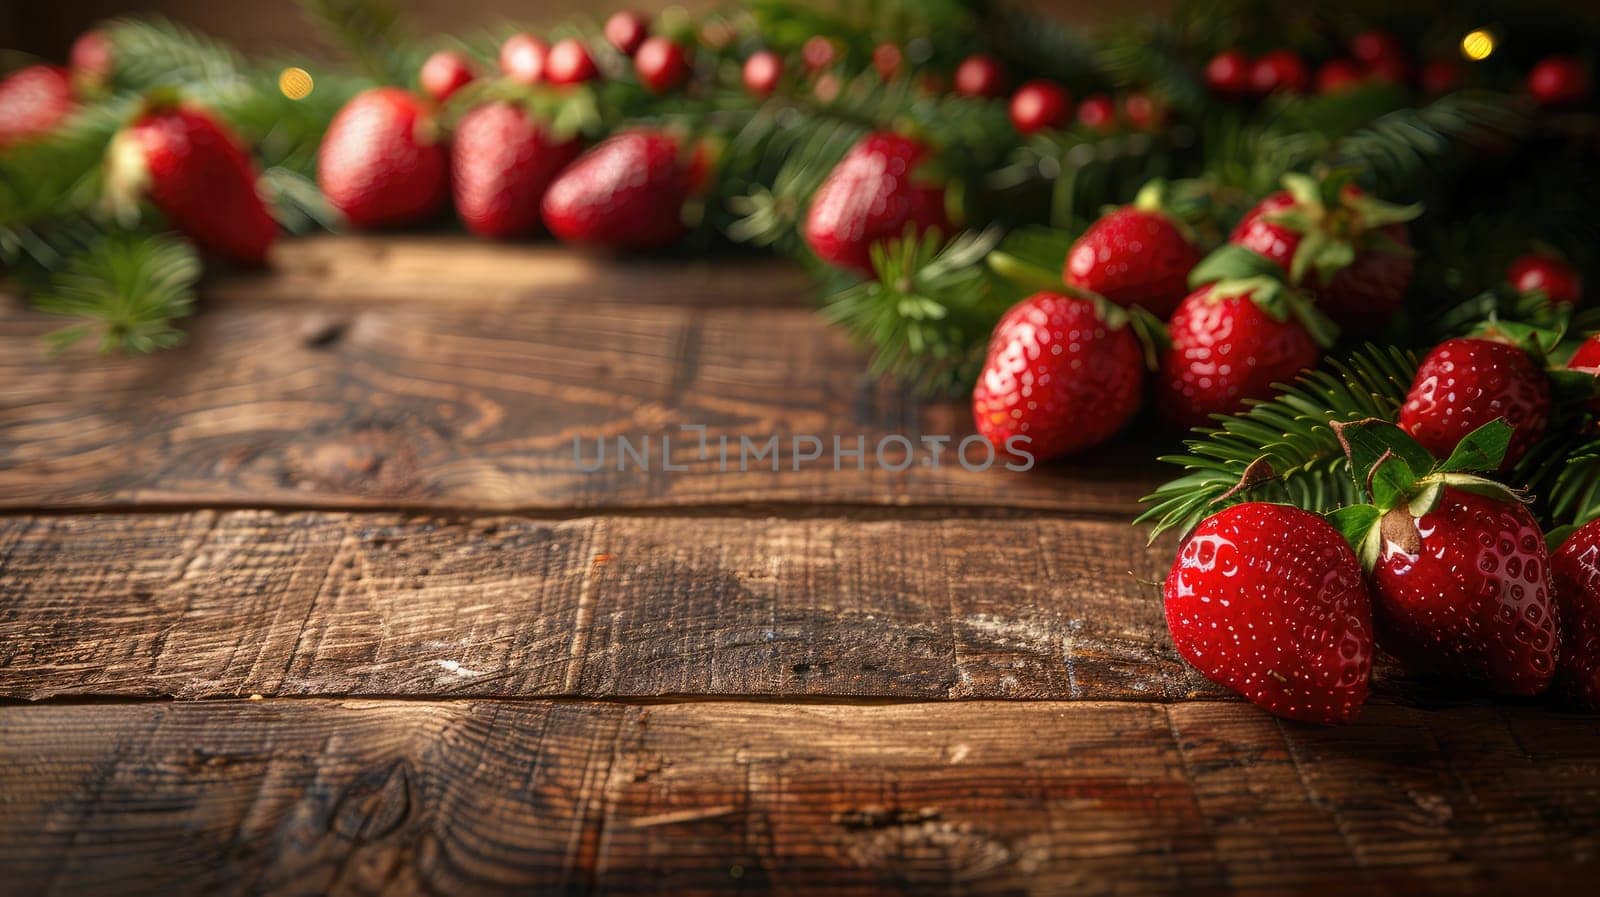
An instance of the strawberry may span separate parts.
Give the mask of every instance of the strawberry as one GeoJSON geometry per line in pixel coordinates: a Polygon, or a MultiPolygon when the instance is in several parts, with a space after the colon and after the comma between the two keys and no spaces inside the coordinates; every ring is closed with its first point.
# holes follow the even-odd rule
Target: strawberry
{"type": "Polygon", "coordinates": [[[513,81],[526,85],[538,84],[545,79],[545,70],[550,48],[542,39],[526,33],[511,35],[501,46],[498,59],[498,63],[502,73],[513,81]]]}
{"type": "Polygon", "coordinates": [[[692,69],[687,52],[681,44],[668,38],[656,36],[646,39],[638,49],[634,59],[636,72],[642,84],[653,93],[664,93],[681,85],[690,77],[692,69]]]}
{"type": "Polygon", "coordinates": [[[598,77],[598,71],[585,45],[577,38],[566,38],[552,45],[544,61],[543,77],[550,83],[560,86],[570,86],[584,83],[598,77]]]}
{"type": "Polygon", "coordinates": [[[616,50],[626,56],[633,56],[649,35],[649,21],[641,14],[633,11],[623,10],[614,13],[606,22],[603,29],[603,34],[616,50]]]}
{"type": "Polygon", "coordinates": [[[875,47],[872,56],[873,66],[883,81],[887,82],[892,80],[900,71],[903,61],[903,53],[898,45],[888,42],[883,42],[875,47]]]}
{"type": "Polygon", "coordinates": [[[1578,305],[1582,296],[1582,279],[1576,268],[1561,259],[1541,253],[1529,253],[1514,259],[1507,272],[1507,279],[1519,294],[1542,293],[1551,304],[1570,307],[1578,305]]]}
{"type": "Polygon", "coordinates": [[[355,227],[374,227],[414,223],[429,218],[439,210],[447,196],[448,155],[435,138],[432,121],[419,98],[399,88],[380,87],[357,94],[335,115],[327,130],[319,152],[317,180],[328,201],[355,227]]]}
{"type": "Polygon", "coordinates": [[[73,78],[82,86],[97,88],[105,86],[111,79],[114,69],[114,48],[109,37],[102,30],[92,29],[82,33],[71,46],[69,58],[73,78]]]}
{"type": "Polygon", "coordinates": [[[1184,542],[1163,588],[1165,615],[1176,650],[1207,678],[1236,691],[1274,715],[1315,723],[1347,723],[1355,718],[1368,695],[1373,650],[1372,599],[1354,554],[1336,529],[1318,515],[1289,506],[1254,502],[1234,505],[1204,520],[1184,542]]]}
{"type": "Polygon", "coordinates": [[[279,230],[258,193],[256,168],[236,137],[205,110],[192,106],[149,104],[135,121],[115,137],[108,153],[108,192],[123,203],[146,195],[176,229],[200,247],[226,259],[245,264],[261,264],[279,230]]]}
{"type": "Polygon", "coordinates": [[[927,147],[913,139],[886,132],[876,132],[863,137],[836,166],[813,196],[803,231],[809,247],[824,262],[868,274],[872,272],[870,249],[877,242],[902,236],[909,228],[919,233],[933,228],[948,234],[951,228],[945,213],[942,187],[918,183],[917,170],[930,156],[927,147]]]}
{"type": "Polygon", "coordinates": [[[0,81],[0,149],[53,130],[74,111],[76,104],[69,73],[65,68],[42,65],[34,65],[19,70],[0,81]]]}
{"type": "Polygon", "coordinates": [[[957,68],[954,74],[955,92],[963,96],[977,98],[993,98],[1002,96],[1005,92],[1007,79],[1005,71],[997,60],[987,55],[975,54],[964,59],[957,68]]]}
{"type": "Polygon", "coordinates": [[[1549,577],[1550,563],[1542,531],[1517,494],[1500,484],[1468,473],[1500,466],[1514,431],[1500,418],[1469,434],[1442,464],[1395,425],[1375,419],[1334,425],[1360,481],[1366,482],[1373,503],[1343,507],[1332,515],[1369,572],[1374,590],[1374,618],[1379,644],[1411,670],[1486,682],[1497,693],[1533,696],[1548,687],[1555,673],[1561,638],[1549,577]]]}
{"type": "Polygon", "coordinates": [[[1366,79],[1366,72],[1352,60],[1334,59],[1325,63],[1318,69],[1315,80],[1317,94],[1335,94],[1360,87],[1366,79]]]}
{"type": "Polygon", "coordinates": [[[1551,577],[1559,610],[1563,644],[1558,666],[1558,688],[1576,705],[1587,710],[1600,710],[1600,518],[1584,524],[1569,535],[1551,557],[1551,577]]]}
{"type": "Polygon", "coordinates": [[[1016,455],[1019,446],[1042,461],[1094,446],[1114,436],[1139,410],[1143,378],[1143,356],[1139,342],[1125,321],[1112,323],[1096,301],[1041,291],[1015,305],[1001,319],[992,334],[985,363],[972,396],[974,418],[978,431],[1000,450],[1016,455]]]}
{"type": "Polygon", "coordinates": [[[775,91],[783,74],[784,63],[781,57],[769,50],[761,50],[751,55],[746,61],[742,70],[742,80],[747,92],[756,97],[767,97],[775,91]]]}
{"type": "Polygon", "coordinates": [[[457,91],[473,81],[476,77],[472,62],[460,52],[445,50],[431,54],[420,68],[419,81],[424,93],[441,104],[457,91]]]}
{"type": "Polygon", "coordinates": [[[1557,55],[1544,58],[1531,69],[1527,79],[1528,92],[1538,104],[1545,106],[1569,106],[1579,104],[1588,98],[1590,91],[1589,75],[1583,63],[1574,57],[1557,55]]]}
{"type": "Polygon", "coordinates": [[[1070,96],[1065,88],[1052,81],[1044,80],[1033,80],[1022,85],[1012,97],[1009,108],[1009,116],[1016,130],[1022,134],[1030,134],[1043,130],[1060,128],[1066,121],[1070,96]]]}
{"type": "Polygon", "coordinates": [[[1342,328],[1357,333],[1368,332],[1386,323],[1399,310],[1412,277],[1413,265],[1405,222],[1420,212],[1417,207],[1398,207],[1372,199],[1353,186],[1317,182],[1306,176],[1292,175],[1284,179],[1290,189],[1269,195],[1242,218],[1229,240],[1275,262],[1294,284],[1310,291],[1320,308],[1342,328]],[[1333,192],[1332,202],[1322,194],[1333,192]]]}
{"type": "Polygon", "coordinates": [[[1116,106],[1109,96],[1102,94],[1096,94],[1087,97],[1079,104],[1076,115],[1078,123],[1089,130],[1101,133],[1110,133],[1117,129],[1117,115],[1116,106]]]}
{"type": "Polygon", "coordinates": [[[1100,218],[1075,241],[1067,254],[1063,276],[1066,285],[1100,294],[1115,303],[1126,306],[1138,305],[1163,318],[1170,315],[1187,293],[1187,278],[1201,256],[1177,223],[1160,209],[1159,190],[1144,190],[1132,205],[1113,210],[1100,218]]]}
{"type": "Polygon", "coordinates": [[[838,51],[833,41],[828,37],[821,35],[813,35],[804,42],[801,49],[801,58],[806,71],[812,74],[817,74],[831,67],[837,59],[838,51]]]}
{"type": "Polygon", "coordinates": [[[1204,70],[1205,82],[1212,92],[1227,98],[1237,98],[1248,94],[1250,90],[1252,61],[1245,53],[1237,49],[1229,49],[1219,53],[1208,62],[1204,70]]]}
{"type": "Polygon", "coordinates": [[[1267,397],[1274,383],[1284,382],[1321,361],[1321,348],[1304,322],[1309,313],[1302,298],[1263,279],[1219,282],[1201,287],[1182,300],[1169,322],[1171,346],[1165,351],[1158,388],[1164,417],[1174,426],[1185,429],[1205,424],[1213,414],[1234,414],[1244,408],[1246,399],[1267,397]]]}
{"type": "Polygon", "coordinates": [[[1291,50],[1279,49],[1267,53],[1254,62],[1250,70],[1250,88],[1257,96],[1266,96],[1281,90],[1292,93],[1303,93],[1310,84],[1310,73],[1301,57],[1291,50]]]}
{"type": "Polygon", "coordinates": [[[1515,431],[1504,460],[1507,470],[1544,434],[1551,410],[1551,388],[1548,376],[1522,349],[1495,340],[1476,338],[1455,338],[1439,344],[1422,360],[1399,414],[1398,425],[1436,457],[1447,457],[1465,436],[1490,421],[1504,417],[1515,431]]]}
{"type": "Polygon", "coordinates": [[[562,241],[622,248],[651,248],[672,244],[686,232],[681,209],[694,187],[690,164],[683,158],[678,141],[664,132],[633,130],[615,134],[581,156],[561,173],[546,191],[542,205],[545,224],[562,241]]]}
{"type": "Polygon", "coordinates": [[[1588,337],[1578,348],[1569,360],[1568,367],[1577,370],[1582,370],[1600,374],[1600,334],[1595,334],[1588,337]]]}
{"type": "Polygon", "coordinates": [[[503,101],[479,106],[464,115],[457,126],[451,146],[451,180],[457,211],[470,232],[484,236],[502,238],[524,235],[538,228],[540,204],[548,186],[560,171],[577,156],[580,146],[576,139],[557,140],[520,105],[503,101]]]}

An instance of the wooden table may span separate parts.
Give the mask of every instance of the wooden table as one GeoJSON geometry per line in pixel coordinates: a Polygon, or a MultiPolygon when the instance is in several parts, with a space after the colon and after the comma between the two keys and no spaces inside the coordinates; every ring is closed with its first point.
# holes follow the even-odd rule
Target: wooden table
{"type": "Polygon", "coordinates": [[[761,260],[617,262],[552,248],[400,237],[316,239],[284,246],[271,273],[213,278],[186,347],[151,358],[45,357],[37,338],[60,323],[0,297],[0,873],[10,893],[809,893],[877,894],[1530,892],[1590,887],[1600,858],[1600,721],[1534,703],[1493,702],[1406,680],[1386,668],[1358,725],[1330,729],[1277,721],[1200,678],[1172,651],[1157,591],[1173,548],[1127,525],[1136,499],[1158,479],[1153,446],[1131,441],[1080,461],[1027,473],[934,468],[719,472],[684,440],[674,450],[686,470],[577,471],[572,438],[675,434],[678,424],[706,424],[709,435],[969,433],[963,405],[925,405],[863,374],[863,356],[813,314],[800,272],[761,260]]]}

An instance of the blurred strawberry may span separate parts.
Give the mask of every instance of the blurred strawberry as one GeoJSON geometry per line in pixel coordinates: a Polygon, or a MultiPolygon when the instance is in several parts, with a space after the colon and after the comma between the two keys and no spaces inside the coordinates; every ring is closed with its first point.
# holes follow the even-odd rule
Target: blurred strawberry
{"type": "Polygon", "coordinates": [[[641,13],[624,10],[615,13],[606,21],[603,31],[605,37],[617,51],[627,56],[633,56],[649,35],[649,22],[641,13]]]}
{"type": "Polygon", "coordinates": [[[70,76],[66,69],[54,66],[34,65],[19,70],[0,81],[0,149],[49,132],[65,121],[76,107],[70,76]]]}
{"type": "Polygon", "coordinates": [[[684,204],[694,188],[693,162],[684,158],[678,140],[665,133],[641,129],[617,133],[583,154],[560,174],[545,193],[541,209],[546,226],[557,238],[567,242],[636,249],[661,247],[675,242],[687,231],[682,218],[684,204]]]}
{"type": "Polygon", "coordinates": [[[519,104],[503,101],[481,105],[465,114],[457,125],[451,144],[451,181],[456,209],[467,229],[481,236],[504,238],[524,235],[536,230],[540,223],[540,206],[547,189],[559,172],[579,154],[580,146],[576,138],[557,140],[519,104]]]}
{"type": "Polygon", "coordinates": [[[1526,295],[1540,293],[1553,305],[1570,307],[1578,305],[1582,297],[1582,279],[1576,268],[1562,259],[1544,253],[1529,253],[1516,258],[1508,268],[1507,279],[1519,294],[1526,295]]]}
{"type": "Polygon", "coordinates": [[[935,228],[948,235],[951,229],[944,207],[943,187],[919,182],[918,168],[929,159],[928,147],[915,140],[888,132],[874,132],[862,138],[835,167],[813,197],[804,226],[805,240],[817,257],[832,265],[872,274],[871,247],[882,241],[903,236],[908,228],[917,234],[935,228]]]}
{"type": "Polygon", "coordinates": [[[499,55],[499,66],[503,74],[514,81],[528,86],[544,81],[547,59],[550,49],[544,41],[530,34],[520,33],[510,37],[502,44],[499,55]]]}
{"type": "Polygon", "coordinates": [[[471,61],[459,52],[446,50],[431,54],[420,69],[419,80],[423,91],[435,101],[442,103],[460,89],[473,81],[476,77],[471,61]]]}
{"type": "Polygon", "coordinates": [[[353,98],[332,118],[319,152],[317,181],[327,199],[354,227],[362,228],[409,224],[424,220],[437,213],[447,199],[448,156],[438,141],[433,122],[418,97],[397,87],[384,87],[367,90],[353,98]]]}

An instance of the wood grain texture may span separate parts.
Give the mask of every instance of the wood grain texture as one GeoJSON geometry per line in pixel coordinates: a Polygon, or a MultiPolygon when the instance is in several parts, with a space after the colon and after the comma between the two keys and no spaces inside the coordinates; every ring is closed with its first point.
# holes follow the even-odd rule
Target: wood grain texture
{"type": "MultiPolygon", "coordinates": [[[[101,358],[84,349],[63,359],[46,356],[38,338],[61,322],[23,309],[17,297],[0,298],[0,508],[95,507],[138,504],[351,507],[414,507],[519,510],[759,504],[1004,505],[1128,516],[1159,477],[1150,444],[1133,453],[1120,446],[1024,475],[1001,468],[970,472],[955,461],[953,442],[936,468],[926,450],[904,471],[880,470],[872,453],[883,438],[971,434],[970,412],[964,402],[920,404],[905,392],[863,374],[864,356],[807,308],[628,304],[540,298],[530,273],[532,294],[508,304],[458,302],[219,302],[191,322],[186,346],[144,358],[101,358]],[[776,472],[770,455],[738,470],[741,437],[760,449],[774,433],[780,438],[776,472]],[[618,436],[651,450],[649,466],[616,470],[618,436]],[[574,458],[575,443],[592,462],[603,438],[608,446],[604,469],[585,473],[574,458]],[[817,460],[799,460],[794,436],[815,435],[822,445],[817,460]],[[848,451],[860,436],[866,456],[835,455],[835,436],[848,451]],[[709,450],[702,456],[699,434],[681,425],[704,425],[709,450]],[[728,437],[731,459],[723,471],[718,443],[728,437]],[[660,458],[664,439],[671,443],[671,471],[660,458]]],[[[669,290],[670,277],[654,274],[638,279],[637,292],[669,290]]],[[[884,460],[900,465],[905,448],[890,442],[884,460]]],[[[434,282],[449,283],[453,271],[445,266],[434,282]]],[[[229,279],[217,288],[224,293],[243,288],[229,279]]]]}
{"type": "Polygon", "coordinates": [[[1281,724],[1245,705],[995,703],[786,707],[733,703],[633,706],[528,702],[332,702],[326,700],[0,708],[1,872],[18,893],[225,894],[779,893],[1020,895],[1033,894],[1442,894],[1576,892],[1591,882],[1600,853],[1600,741],[1597,720],[1494,707],[1464,707],[1441,713],[1380,706],[1348,730],[1281,724]]]}
{"type": "Polygon", "coordinates": [[[511,518],[457,519],[378,513],[209,512],[0,517],[0,697],[35,699],[63,696],[436,695],[629,697],[698,696],[876,697],[898,699],[1026,698],[1167,700],[1224,694],[1183,664],[1167,641],[1159,597],[1148,581],[1160,578],[1172,546],[1145,547],[1143,534],[1127,524],[1041,518],[934,519],[606,517],[551,521],[511,518]]]}

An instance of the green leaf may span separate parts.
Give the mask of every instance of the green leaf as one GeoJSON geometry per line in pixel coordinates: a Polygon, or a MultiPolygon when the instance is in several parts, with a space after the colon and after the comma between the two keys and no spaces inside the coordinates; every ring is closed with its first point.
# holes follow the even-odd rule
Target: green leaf
{"type": "Polygon", "coordinates": [[[1409,497],[1408,493],[1417,481],[1417,474],[1401,457],[1386,454],[1371,469],[1369,480],[1369,489],[1372,499],[1372,504],[1381,510],[1386,511],[1396,507],[1409,497]]]}
{"type": "Polygon", "coordinates": [[[1451,454],[1437,469],[1441,472],[1452,472],[1493,471],[1500,468],[1515,429],[1502,417],[1486,423],[1463,437],[1451,454]]]}
{"type": "Polygon", "coordinates": [[[1370,569],[1375,565],[1381,544],[1381,532],[1380,525],[1384,512],[1371,504],[1356,504],[1337,509],[1327,515],[1329,522],[1341,533],[1361,562],[1363,569],[1370,569]]]}
{"type": "Polygon", "coordinates": [[[1282,278],[1285,274],[1277,263],[1245,247],[1227,242],[1211,252],[1192,269],[1189,276],[1189,286],[1193,289],[1222,280],[1238,280],[1258,278],[1282,278]]]}
{"type": "Polygon", "coordinates": [[[1433,457],[1410,436],[1389,421],[1374,418],[1335,425],[1337,435],[1350,461],[1352,474],[1358,487],[1363,487],[1368,479],[1372,479],[1376,489],[1380,470],[1376,469],[1379,462],[1392,458],[1403,462],[1405,470],[1393,469],[1384,475],[1389,479],[1409,472],[1411,479],[1402,488],[1409,487],[1415,478],[1429,471],[1434,465],[1433,457]]]}

